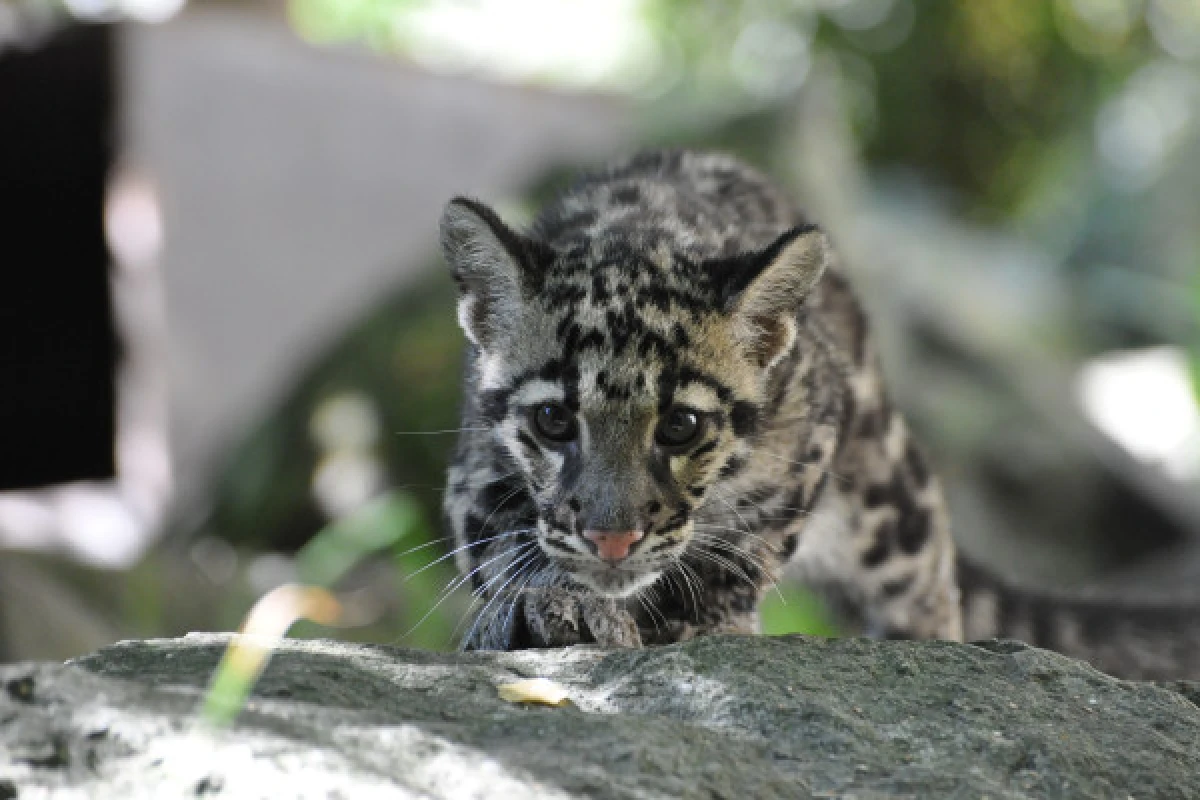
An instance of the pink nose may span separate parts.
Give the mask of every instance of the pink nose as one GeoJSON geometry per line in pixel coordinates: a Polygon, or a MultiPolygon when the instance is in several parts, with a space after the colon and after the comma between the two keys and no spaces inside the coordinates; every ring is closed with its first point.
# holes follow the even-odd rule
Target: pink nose
{"type": "Polygon", "coordinates": [[[612,564],[618,563],[627,557],[632,546],[643,538],[644,534],[642,530],[615,531],[598,530],[584,530],[584,537],[596,544],[599,557],[612,564]]]}

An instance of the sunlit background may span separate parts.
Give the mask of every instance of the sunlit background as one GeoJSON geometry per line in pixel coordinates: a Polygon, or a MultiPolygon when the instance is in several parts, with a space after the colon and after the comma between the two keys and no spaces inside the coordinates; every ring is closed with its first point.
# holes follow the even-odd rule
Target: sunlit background
{"type": "MultiPolygon", "coordinates": [[[[42,264],[4,252],[24,231],[0,214],[0,260],[7,276],[39,268],[106,276],[116,350],[111,475],[80,474],[38,486],[4,444],[9,431],[52,438],[54,418],[28,426],[17,402],[0,406],[0,457],[17,480],[0,495],[0,658],[63,658],[120,638],[234,628],[256,597],[287,580],[334,581],[372,624],[343,636],[437,647],[452,646],[468,610],[437,526],[442,472],[456,419],[459,348],[449,285],[435,251],[435,224],[445,199],[467,191],[491,201],[518,224],[572,169],[641,147],[677,145],[729,149],[770,172],[829,230],[877,322],[894,391],[944,473],[963,549],[1021,583],[1155,597],[1200,595],[1200,3],[1190,0],[424,0],[192,0],[0,0],[0,206],[43,202],[47,243],[72,222],[51,197],[89,179],[49,168],[56,152],[29,160],[50,85],[57,105],[87,100],[73,75],[102,75],[109,102],[74,134],[112,142],[93,214],[107,245],[106,263],[42,264]]],[[[832,631],[813,599],[788,585],[765,610],[768,630],[832,631]]],[[[14,337],[5,346],[55,356],[44,342],[14,337]]],[[[25,385],[9,370],[2,389],[18,401],[25,385]]]]}

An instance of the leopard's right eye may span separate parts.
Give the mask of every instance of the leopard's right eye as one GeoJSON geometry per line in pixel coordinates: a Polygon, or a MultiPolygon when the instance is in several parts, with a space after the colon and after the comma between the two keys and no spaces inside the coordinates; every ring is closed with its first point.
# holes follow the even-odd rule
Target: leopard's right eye
{"type": "Polygon", "coordinates": [[[562,404],[553,402],[543,404],[535,408],[533,414],[534,427],[541,436],[550,441],[560,443],[571,441],[578,435],[578,426],[574,414],[562,404]]]}

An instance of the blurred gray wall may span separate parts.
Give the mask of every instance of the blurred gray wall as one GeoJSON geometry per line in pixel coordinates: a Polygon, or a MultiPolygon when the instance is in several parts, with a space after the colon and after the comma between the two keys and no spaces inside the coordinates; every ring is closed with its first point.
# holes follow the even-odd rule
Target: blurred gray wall
{"type": "Polygon", "coordinates": [[[454,193],[469,192],[494,200],[519,186],[545,164],[562,159],[597,160],[621,148],[629,139],[629,113],[613,99],[564,95],[428,74],[363,52],[315,49],[294,38],[284,20],[263,10],[220,7],[190,10],[163,26],[128,28],[123,42],[124,118],[127,162],[157,185],[166,231],[162,264],[166,310],[170,434],[177,488],[187,497],[201,483],[217,452],[280,392],[284,383],[319,346],[434,253],[436,224],[442,204],[454,193]]]}

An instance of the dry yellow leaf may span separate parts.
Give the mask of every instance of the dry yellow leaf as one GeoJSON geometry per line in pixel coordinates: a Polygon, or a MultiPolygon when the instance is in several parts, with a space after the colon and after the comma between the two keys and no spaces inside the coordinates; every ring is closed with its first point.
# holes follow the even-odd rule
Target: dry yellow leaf
{"type": "Polygon", "coordinates": [[[544,678],[534,678],[496,686],[500,697],[507,702],[536,704],[559,707],[566,705],[569,701],[569,695],[566,688],[554,682],[544,678]]]}

